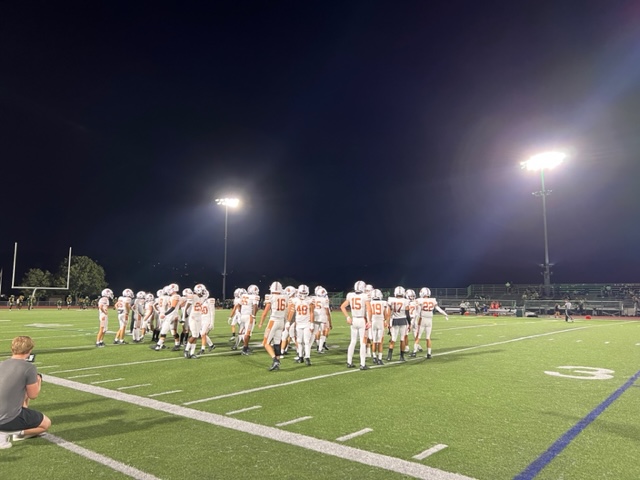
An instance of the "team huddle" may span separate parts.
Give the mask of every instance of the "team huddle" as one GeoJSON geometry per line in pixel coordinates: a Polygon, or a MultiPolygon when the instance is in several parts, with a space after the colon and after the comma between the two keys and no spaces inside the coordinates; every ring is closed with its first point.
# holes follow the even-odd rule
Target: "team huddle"
{"type": "MultiPolygon", "coordinates": [[[[200,339],[200,355],[215,348],[210,336],[215,321],[215,301],[202,283],[183,290],[181,295],[177,284],[173,283],[153,294],[126,289],[116,301],[111,289],[104,289],[98,304],[100,325],[95,347],[104,347],[104,336],[108,328],[108,309],[111,299],[118,314],[118,327],[113,344],[124,344],[125,333],[131,316],[133,343],[143,342],[148,331],[152,334],[152,349],[159,351],[167,348],[166,342],[168,333],[174,339],[173,351],[180,351],[184,345],[184,358],[197,360],[196,347],[200,339]]],[[[400,343],[400,360],[405,361],[405,352],[414,358],[421,349],[420,340],[426,338],[427,358],[431,358],[431,334],[434,309],[438,310],[448,321],[448,315],[440,307],[428,288],[422,288],[417,299],[415,292],[399,286],[394,289],[393,295],[384,300],[381,291],[358,280],[340,307],[350,326],[351,333],[347,356],[347,368],[354,368],[353,358],[359,341],[359,369],[368,370],[367,358],[372,358],[374,365],[382,365],[384,332],[391,334],[386,359],[391,362],[396,342],[400,343]],[[409,333],[413,334],[413,349],[409,345],[409,333]]],[[[277,280],[271,284],[258,325],[260,330],[267,319],[262,344],[272,361],[269,371],[279,370],[283,356],[288,354],[290,347],[296,351],[295,362],[311,366],[312,346],[316,343],[316,353],[321,354],[328,350],[327,339],[333,327],[329,297],[326,289],[321,286],[316,287],[311,297],[308,285],[283,287],[277,280]]],[[[232,334],[232,351],[241,348],[241,355],[250,355],[249,341],[257,322],[257,313],[261,305],[259,289],[256,285],[235,289],[233,307],[229,318],[232,334]]]]}

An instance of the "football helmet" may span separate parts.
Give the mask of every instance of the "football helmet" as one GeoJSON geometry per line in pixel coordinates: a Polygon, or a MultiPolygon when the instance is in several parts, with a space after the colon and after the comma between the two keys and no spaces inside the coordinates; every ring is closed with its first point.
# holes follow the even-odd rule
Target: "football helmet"
{"type": "Polygon", "coordinates": [[[169,294],[174,294],[179,292],[180,290],[178,284],[174,283],[173,283],[168,286],[170,289],[171,290],[169,294]]]}
{"type": "Polygon", "coordinates": [[[409,289],[405,291],[405,297],[410,300],[415,300],[416,296],[415,291],[411,289],[409,289]]]}
{"type": "Polygon", "coordinates": [[[299,297],[304,298],[308,296],[309,294],[309,289],[307,285],[302,284],[302,285],[299,286],[297,291],[299,296],[299,297]]]}
{"type": "Polygon", "coordinates": [[[182,295],[185,296],[189,295],[193,295],[193,290],[189,288],[184,288],[186,289],[183,289],[182,295]]]}
{"type": "Polygon", "coordinates": [[[288,297],[292,298],[296,295],[297,291],[295,287],[291,286],[287,286],[284,290],[288,297]]]}
{"type": "Polygon", "coordinates": [[[202,284],[199,284],[195,285],[193,290],[197,295],[202,296],[206,291],[206,287],[202,284]]]}
{"type": "Polygon", "coordinates": [[[113,291],[111,289],[107,288],[101,292],[101,296],[113,299],[114,297],[113,291]]]}
{"type": "Polygon", "coordinates": [[[139,299],[144,299],[146,294],[144,291],[139,291],[138,293],[137,291],[136,298],[139,299]]]}
{"type": "Polygon", "coordinates": [[[155,299],[152,293],[147,293],[145,297],[145,300],[148,302],[153,302],[155,299]]]}
{"type": "Polygon", "coordinates": [[[122,296],[132,298],[136,297],[135,296],[134,292],[130,289],[128,288],[123,291],[122,296]]]}
{"type": "Polygon", "coordinates": [[[365,282],[360,280],[360,281],[355,282],[354,287],[355,294],[356,293],[364,293],[366,286],[365,282]]]}
{"type": "Polygon", "coordinates": [[[327,294],[327,290],[325,288],[321,286],[317,286],[314,291],[315,295],[319,297],[326,297],[328,293],[327,294]]]}
{"type": "Polygon", "coordinates": [[[246,291],[251,295],[259,295],[259,287],[253,284],[249,286],[246,291]]]}
{"type": "Polygon", "coordinates": [[[272,283],[269,289],[270,293],[281,293],[283,288],[281,283],[276,281],[272,283]]]}
{"type": "Polygon", "coordinates": [[[241,288],[238,288],[234,290],[234,296],[235,298],[239,298],[242,294],[243,292],[241,288]]]}
{"type": "Polygon", "coordinates": [[[372,299],[375,300],[382,300],[383,298],[382,292],[378,289],[374,289],[372,293],[372,299]]]}
{"type": "Polygon", "coordinates": [[[371,294],[373,292],[374,288],[371,284],[366,284],[365,289],[365,293],[371,294]]]}
{"type": "Polygon", "coordinates": [[[158,297],[158,298],[164,295],[165,292],[164,287],[163,289],[157,290],[156,297],[158,297]]]}
{"type": "Polygon", "coordinates": [[[425,287],[424,287],[420,290],[419,294],[421,298],[431,297],[431,292],[429,288],[425,287]]]}
{"type": "Polygon", "coordinates": [[[405,293],[405,291],[404,287],[400,286],[396,286],[394,290],[394,296],[397,297],[404,297],[405,293]]]}

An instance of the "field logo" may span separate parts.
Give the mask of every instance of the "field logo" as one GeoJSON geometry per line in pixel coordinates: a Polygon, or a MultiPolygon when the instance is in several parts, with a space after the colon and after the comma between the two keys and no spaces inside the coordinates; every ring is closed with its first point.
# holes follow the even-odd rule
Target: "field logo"
{"type": "Polygon", "coordinates": [[[602,368],[578,366],[559,366],[558,369],[570,370],[574,373],[582,374],[584,375],[569,375],[554,371],[545,371],[544,373],[551,376],[589,380],[605,380],[612,379],[614,371],[612,370],[602,368]]]}

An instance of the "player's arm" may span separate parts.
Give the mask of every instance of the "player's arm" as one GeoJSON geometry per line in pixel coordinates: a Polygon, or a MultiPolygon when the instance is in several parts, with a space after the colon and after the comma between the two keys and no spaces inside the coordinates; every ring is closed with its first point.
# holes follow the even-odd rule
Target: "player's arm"
{"type": "Polygon", "coordinates": [[[37,375],[35,383],[26,386],[26,394],[29,399],[36,399],[40,392],[42,379],[40,375],[37,375]]]}
{"type": "Polygon", "coordinates": [[[169,315],[175,311],[178,305],[180,299],[179,296],[173,296],[171,300],[171,305],[169,309],[165,312],[165,316],[168,315],[169,315]]]}
{"type": "Polygon", "coordinates": [[[370,301],[367,300],[365,303],[366,319],[366,324],[370,324],[371,322],[372,314],[372,310],[370,301]]]}
{"type": "Polygon", "coordinates": [[[324,307],[326,316],[328,320],[329,328],[332,329],[332,323],[331,312],[330,308],[326,307],[324,307]]]}
{"type": "Polygon", "coordinates": [[[293,302],[292,301],[289,305],[288,313],[287,318],[287,322],[290,323],[291,323],[294,316],[295,308],[295,306],[293,302]]]}
{"type": "Polygon", "coordinates": [[[314,303],[310,303],[309,307],[310,323],[313,323],[314,319],[315,306],[314,303]]]}
{"type": "Polygon", "coordinates": [[[351,324],[351,318],[348,313],[347,308],[349,305],[349,300],[347,299],[346,298],[342,304],[341,304],[340,308],[342,312],[346,318],[347,319],[347,323],[351,324]]]}
{"type": "Polygon", "coordinates": [[[268,313],[271,309],[271,302],[267,302],[264,309],[259,322],[258,328],[262,328],[263,323],[268,313]]]}
{"type": "Polygon", "coordinates": [[[449,320],[449,316],[448,315],[440,306],[436,304],[435,307],[435,309],[445,316],[446,320],[449,320]]]}

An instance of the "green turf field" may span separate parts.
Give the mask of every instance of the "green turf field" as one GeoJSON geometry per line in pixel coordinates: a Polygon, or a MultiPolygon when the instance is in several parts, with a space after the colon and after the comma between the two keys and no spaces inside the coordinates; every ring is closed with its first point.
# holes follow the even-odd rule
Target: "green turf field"
{"type": "Polygon", "coordinates": [[[182,352],[154,351],[146,344],[111,345],[113,333],[106,334],[107,348],[94,348],[97,310],[0,310],[0,357],[8,357],[13,336],[30,335],[36,343],[36,364],[45,381],[39,398],[30,404],[53,419],[49,436],[15,443],[11,449],[0,450],[0,480],[32,478],[51,479],[189,478],[324,479],[474,478],[491,480],[517,478],[562,479],[640,479],[640,379],[640,322],[632,319],[583,320],[577,316],[574,324],[551,318],[459,317],[434,317],[433,358],[427,361],[422,354],[406,363],[394,362],[365,371],[345,369],[349,330],[340,312],[333,312],[334,328],[328,340],[330,351],[323,355],[312,354],[312,367],[296,364],[291,354],[284,358],[280,371],[268,372],[271,361],[259,345],[263,331],[255,330],[252,342],[254,354],[248,357],[230,350],[228,312],[217,311],[213,340],[218,348],[196,360],[183,359],[182,352]]]}

